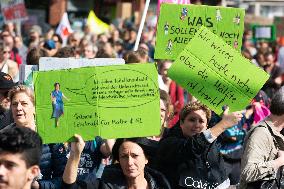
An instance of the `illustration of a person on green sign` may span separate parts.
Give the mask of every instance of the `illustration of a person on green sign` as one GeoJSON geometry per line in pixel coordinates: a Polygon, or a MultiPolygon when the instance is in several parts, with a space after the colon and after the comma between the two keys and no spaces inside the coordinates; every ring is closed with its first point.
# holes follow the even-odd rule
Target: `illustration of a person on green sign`
{"type": "Polygon", "coordinates": [[[52,116],[50,117],[55,118],[55,124],[57,128],[59,125],[59,117],[62,115],[64,115],[64,107],[63,98],[69,101],[70,99],[67,98],[60,90],[60,85],[59,83],[55,83],[54,86],[55,88],[56,89],[51,92],[52,107],[53,109],[52,116]]]}

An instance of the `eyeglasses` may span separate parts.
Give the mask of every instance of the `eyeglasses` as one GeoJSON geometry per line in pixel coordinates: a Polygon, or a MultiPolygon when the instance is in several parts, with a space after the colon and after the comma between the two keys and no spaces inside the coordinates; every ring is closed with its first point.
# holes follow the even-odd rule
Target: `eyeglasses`
{"type": "Polygon", "coordinates": [[[6,53],[10,53],[10,51],[3,51],[4,55],[6,53]]]}

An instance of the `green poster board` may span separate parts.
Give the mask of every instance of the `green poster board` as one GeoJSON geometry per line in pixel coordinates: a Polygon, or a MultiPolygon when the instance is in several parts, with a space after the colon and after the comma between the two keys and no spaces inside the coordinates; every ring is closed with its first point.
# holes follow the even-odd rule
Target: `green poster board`
{"type": "Polygon", "coordinates": [[[170,59],[175,60],[179,53],[184,49],[191,39],[201,26],[205,26],[206,27],[219,36],[232,47],[236,48],[240,51],[242,44],[242,38],[244,30],[244,20],[245,10],[238,8],[231,8],[212,6],[194,5],[190,5],[168,4],[163,3],[161,6],[161,10],[158,22],[157,33],[156,38],[155,59],[170,59]]]}
{"type": "Polygon", "coordinates": [[[229,105],[231,111],[243,110],[249,104],[251,100],[257,93],[270,76],[267,73],[253,64],[234,49],[227,44],[220,38],[205,27],[202,27],[192,39],[190,43],[186,46],[185,50],[181,52],[174,63],[168,71],[168,76],[184,88],[188,90],[191,94],[218,114],[222,114],[222,105],[229,105]]]}
{"type": "Polygon", "coordinates": [[[159,93],[157,81],[157,72],[154,64],[135,64],[131,65],[123,65],[99,67],[91,67],[75,69],[41,72],[36,72],[34,77],[36,106],[36,121],[39,133],[43,139],[44,143],[53,143],[71,141],[72,137],[75,133],[80,134],[86,140],[92,140],[96,136],[100,136],[104,138],[114,138],[137,137],[158,135],[160,131],[160,120],[159,93]],[[53,107],[61,103],[52,103],[51,92],[55,90],[54,83],[60,83],[60,90],[68,100],[63,99],[64,111],[64,115],[60,115],[58,126],[56,126],[56,119],[52,117],[53,107]]]}
{"type": "Polygon", "coordinates": [[[253,40],[256,41],[264,41],[271,42],[276,40],[276,29],[275,25],[252,25],[253,36],[253,40]]]}

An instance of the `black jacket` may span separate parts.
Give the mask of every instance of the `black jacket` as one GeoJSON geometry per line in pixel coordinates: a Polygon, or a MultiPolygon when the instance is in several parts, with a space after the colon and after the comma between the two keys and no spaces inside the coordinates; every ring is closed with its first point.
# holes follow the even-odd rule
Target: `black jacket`
{"type": "Polygon", "coordinates": [[[0,109],[0,130],[4,128],[14,122],[11,110],[5,111],[1,111],[0,109]]]}
{"type": "MultiPolygon", "coordinates": [[[[119,164],[114,164],[116,165],[110,165],[105,168],[106,174],[105,173],[102,179],[97,179],[85,181],[76,181],[78,182],[72,184],[68,184],[64,183],[63,186],[64,189],[127,189],[127,183],[119,164]]],[[[159,172],[150,168],[146,167],[145,168],[145,179],[147,180],[150,189],[171,189],[171,188],[168,182],[164,176],[159,172]]]]}
{"type": "Polygon", "coordinates": [[[224,162],[219,152],[217,147],[216,142],[210,143],[208,142],[203,133],[194,136],[190,138],[185,138],[178,123],[177,125],[170,129],[166,136],[160,142],[158,151],[155,160],[154,167],[161,172],[166,176],[170,183],[172,188],[214,188],[218,185],[222,183],[228,178],[224,168],[224,162]]]}

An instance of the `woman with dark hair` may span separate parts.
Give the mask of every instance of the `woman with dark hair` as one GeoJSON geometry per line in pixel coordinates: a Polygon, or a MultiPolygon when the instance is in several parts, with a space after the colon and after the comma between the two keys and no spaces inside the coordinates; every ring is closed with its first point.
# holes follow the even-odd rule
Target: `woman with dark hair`
{"type": "Polygon", "coordinates": [[[229,187],[230,183],[224,167],[224,162],[218,148],[216,141],[217,137],[227,129],[238,123],[242,117],[241,112],[228,113],[228,109],[225,110],[221,121],[211,128],[208,128],[208,123],[211,117],[211,110],[206,106],[198,102],[194,102],[185,106],[180,113],[180,121],[172,128],[168,132],[160,141],[156,157],[154,161],[153,167],[162,172],[166,176],[170,183],[172,188],[213,188],[224,189],[229,187]]]}
{"type": "Polygon", "coordinates": [[[59,83],[55,83],[54,86],[55,88],[56,89],[51,92],[52,108],[53,106],[52,118],[55,118],[56,125],[58,128],[59,124],[59,117],[64,114],[64,107],[63,98],[69,101],[69,100],[60,90],[60,85],[59,83]]]}
{"type": "Polygon", "coordinates": [[[147,154],[152,151],[147,148],[147,144],[148,140],[144,138],[118,139],[115,144],[113,148],[112,152],[114,159],[119,162],[118,166],[113,166],[111,173],[108,177],[102,180],[97,179],[85,181],[76,181],[78,165],[80,161],[80,156],[85,144],[81,136],[75,135],[77,142],[73,142],[71,145],[71,152],[63,175],[64,187],[62,188],[73,188],[100,189],[144,189],[159,189],[157,188],[169,189],[170,187],[167,181],[163,175],[157,171],[149,168],[145,165],[148,163],[147,154]]]}

